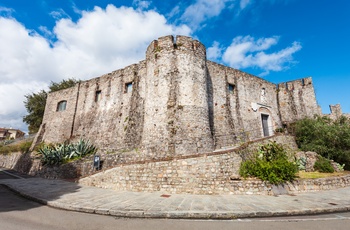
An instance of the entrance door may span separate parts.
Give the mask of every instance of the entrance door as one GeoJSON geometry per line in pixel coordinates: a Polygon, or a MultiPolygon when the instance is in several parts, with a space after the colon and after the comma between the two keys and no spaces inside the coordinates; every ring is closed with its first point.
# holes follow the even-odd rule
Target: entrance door
{"type": "Polygon", "coordinates": [[[269,115],[263,114],[261,114],[262,122],[263,131],[264,137],[269,136],[269,128],[268,123],[269,115]]]}

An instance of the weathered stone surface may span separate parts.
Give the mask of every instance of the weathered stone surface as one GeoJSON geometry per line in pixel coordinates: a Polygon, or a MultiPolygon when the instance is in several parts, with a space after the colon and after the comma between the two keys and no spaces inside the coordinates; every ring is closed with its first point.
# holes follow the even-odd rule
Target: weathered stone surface
{"type": "MultiPolygon", "coordinates": [[[[249,157],[256,140],[270,137],[275,134],[274,130],[289,122],[305,117],[320,113],[316,100],[311,78],[307,78],[278,85],[244,72],[206,60],[206,49],[200,42],[184,36],[166,36],[154,41],[147,48],[145,60],[90,80],[84,81],[71,88],[51,93],[48,96],[41,130],[36,139],[37,143],[41,141],[56,143],[68,140],[73,141],[81,138],[89,140],[98,147],[103,169],[118,167],[83,180],[96,186],[135,191],[168,191],[172,193],[215,194],[232,194],[269,193],[271,188],[258,181],[246,182],[243,187],[238,185],[239,181],[230,180],[230,176],[237,175],[241,160],[249,157]],[[67,103],[66,109],[60,112],[57,105],[63,101],[67,103]],[[241,145],[253,140],[253,145],[241,145]]],[[[92,166],[92,159],[86,159],[56,167],[43,167],[37,162],[30,169],[31,173],[49,178],[58,178],[75,179],[96,173],[92,166]]],[[[276,138],[285,138],[291,149],[297,146],[291,137],[277,136],[276,138]]]]}
{"type": "Polygon", "coordinates": [[[141,191],[163,191],[171,193],[214,194],[270,194],[271,188],[261,181],[253,180],[244,181],[242,180],[231,180],[232,175],[238,176],[239,167],[242,159],[247,157],[256,150],[259,145],[271,141],[275,141],[289,147],[292,151],[296,149],[296,145],[292,136],[280,135],[254,141],[234,149],[215,152],[210,152],[200,155],[196,154],[190,155],[171,157],[161,157],[150,160],[145,157],[142,153],[132,152],[127,153],[105,154],[101,155],[102,165],[102,171],[96,171],[93,167],[93,156],[87,158],[62,165],[53,167],[42,166],[39,159],[35,159],[34,155],[30,157],[24,155],[20,153],[5,155],[0,155],[0,167],[10,168],[14,168],[19,171],[46,178],[53,179],[58,178],[76,180],[81,177],[87,177],[81,179],[81,183],[97,186],[103,188],[110,188],[118,190],[141,191]]]}
{"type": "Polygon", "coordinates": [[[306,172],[310,172],[314,171],[314,167],[315,163],[316,162],[318,158],[318,154],[315,152],[311,152],[309,151],[305,153],[306,159],[306,166],[305,170],[306,172]]]}
{"type": "Polygon", "coordinates": [[[309,152],[300,151],[295,154],[296,161],[297,160],[304,163],[305,168],[305,172],[313,172],[314,170],[314,165],[317,160],[318,155],[317,153],[308,151],[309,152]]]}
{"type": "Polygon", "coordinates": [[[81,184],[106,188],[110,188],[118,190],[151,192],[154,191],[161,191],[171,193],[212,194],[272,194],[270,184],[257,180],[239,180],[239,166],[243,158],[255,151],[258,146],[266,142],[273,140],[279,143],[290,146],[291,150],[296,150],[296,146],[294,141],[294,137],[281,135],[261,141],[254,142],[239,148],[218,152],[207,153],[203,155],[196,155],[165,159],[160,159],[156,162],[152,161],[148,161],[125,164],[79,180],[81,184]]]}
{"type": "Polygon", "coordinates": [[[321,109],[317,103],[313,85],[311,77],[306,78],[285,83],[281,83],[277,85],[280,115],[282,122],[287,124],[294,121],[307,117],[311,117],[316,114],[321,115],[321,109]]]}
{"type": "Polygon", "coordinates": [[[145,60],[140,62],[87,81],[82,82],[74,87],[49,94],[42,126],[43,128],[37,141],[54,142],[83,138],[90,140],[100,149],[100,153],[109,152],[129,152],[135,150],[150,159],[205,153],[228,146],[235,146],[240,143],[273,134],[275,129],[280,127],[284,124],[306,116],[312,116],[320,112],[316,102],[311,78],[276,85],[265,80],[241,71],[206,60],[206,49],[200,42],[184,36],[166,36],[154,41],[147,48],[145,60]],[[57,105],[62,101],[67,101],[66,111],[57,111],[57,105]],[[264,134],[262,123],[262,115],[268,117],[264,134]]]}

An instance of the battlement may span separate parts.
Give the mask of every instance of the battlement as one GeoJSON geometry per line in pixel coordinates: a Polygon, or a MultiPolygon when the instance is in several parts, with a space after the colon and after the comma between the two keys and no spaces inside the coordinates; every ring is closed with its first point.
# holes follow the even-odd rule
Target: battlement
{"type": "Polygon", "coordinates": [[[174,40],[174,36],[170,35],[169,36],[165,36],[161,37],[156,40],[152,41],[150,45],[148,47],[146,53],[146,57],[153,57],[155,54],[160,53],[163,51],[176,51],[174,50],[183,51],[189,51],[193,52],[200,53],[205,56],[206,54],[206,49],[204,45],[200,42],[197,40],[192,39],[191,37],[184,36],[178,35],[174,40]]]}
{"type": "Polygon", "coordinates": [[[310,77],[306,77],[308,78],[304,78],[291,81],[281,83],[277,84],[278,89],[280,90],[293,91],[294,89],[298,89],[302,88],[306,86],[312,85],[312,78],[310,77]]]}
{"type": "Polygon", "coordinates": [[[331,112],[330,117],[335,120],[336,119],[337,119],[343,115],[342,111],[341,106],[340,104],[335,104],[337,105],[329,105],[330,111],[331,112]]]}

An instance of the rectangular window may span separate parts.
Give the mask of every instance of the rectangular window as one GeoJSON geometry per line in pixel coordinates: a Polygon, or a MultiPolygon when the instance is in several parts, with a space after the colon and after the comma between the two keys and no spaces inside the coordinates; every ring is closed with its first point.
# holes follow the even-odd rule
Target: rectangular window
{"type": "Polygon", "coordinates": [[[230,94],[233,94],[234,93],[235,85],[234,84],[230,84],[229,82],[228,86],[228,90],[230,94]]]}
{"type": "Polygon", "coordinates": [[[99,91],[96,91],[95,96],[95,102],[97,102],[101,100],[102,93],[101,90],[97,90],[99,91]]]}
{"type": "Polygon", "coordinates": [[[125,86],[125,93],[131,93],[132,91],[133,85],[131,81],[130,83],[126,83],[125,86]]]}
{"type": "Polygon", "coordinates": [[[263,131],[264,137],[270,136],[269,131],[268,120],[269,122],[269,115],[263,114],[261,114],[262,124],[263,131]]]}

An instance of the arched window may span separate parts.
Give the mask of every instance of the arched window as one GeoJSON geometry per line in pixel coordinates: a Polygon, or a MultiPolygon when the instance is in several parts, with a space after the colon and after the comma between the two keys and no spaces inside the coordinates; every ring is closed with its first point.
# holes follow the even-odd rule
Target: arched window
{"type": "Polygon", "coordinates": [[[57,110],[55,111],[62,111],[66,110],[67,101],[65,100],[61,101],[57,104],[57,110]]]}

